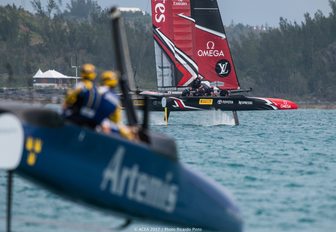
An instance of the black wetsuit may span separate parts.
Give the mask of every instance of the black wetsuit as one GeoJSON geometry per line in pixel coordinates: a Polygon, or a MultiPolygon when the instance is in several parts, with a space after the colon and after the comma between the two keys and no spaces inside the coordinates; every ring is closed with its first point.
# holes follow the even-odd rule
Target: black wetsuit
{"type": "Polygon", "coordinates": [[[212,88],[205,84],[202,84],[202,86],[204,90],[204,95],[207,96],[211,96],[212,89],[210,89],[212,88]]]}
{"type": "Polygon", "coordinates": [[[186,89],[182,92],[182,96],[190,96],[190,90],[188,88],[186,89]]]}
{"type": "Polygon", "coordinates": [[[201,87],[201,79],[197,77],[192,83],[191,85],[192,89],[192,90],[196,90],[197,89],[200,87],[201,87]]]}
{"type": "Polygon", "coordinates": [[[226,90],[221,90],[220,92],[220,96],[228,96],[229,94],[230,93],[226,90]]]}

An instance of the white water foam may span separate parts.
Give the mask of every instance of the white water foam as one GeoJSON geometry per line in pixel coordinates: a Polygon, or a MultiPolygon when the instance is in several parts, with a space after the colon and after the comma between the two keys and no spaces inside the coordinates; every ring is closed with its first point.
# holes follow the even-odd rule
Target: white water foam
{"type": "MultiPolygon", "coordinates": [[[[228,112],[211,110],[212,111],[199,111],[177,112],[171,112],[170,115],[168,125],[172,124],[177,125],[197,125],[206,126],[225,125],[234,126],[235,122],[233,117],[232,112],[228,112]]],[[[150,125],[167,125],[164,119],[164,112],[150,112],[150,125]]]]}
{"type": "Polygon", "coordinates": [[[233,115],[233,113],[229,111],[229,112],[217,110],[217,111],[214,110],[209,112],[212,116],[212,120],[206,121],[207,125],[207,126],[224,125],[234,126],[235,125],[235,121],[233,115]]]}
{"type": "MultiPolygon", "coordinates": [[[[149,120],[151,125],[167,125],[167,124],[164,120],[164,112],[150,112],[150,120],[149,120]]],[[[169,120],[168,125],[170,122],[174,122],[172,118],[169,118],[169,120]]],[[[173,114],[175,113],[177,112],[173,112],[173,114]]]]}

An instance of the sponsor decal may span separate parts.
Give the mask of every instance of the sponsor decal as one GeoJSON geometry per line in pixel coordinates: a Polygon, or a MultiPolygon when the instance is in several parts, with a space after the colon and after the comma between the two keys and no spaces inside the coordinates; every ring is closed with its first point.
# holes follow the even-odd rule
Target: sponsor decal
{"type": "MultiPolygon", "coordinates": [[[[177,89],[177,87],[160,87],[162,88],[158,87],[158,90],[161,91],[176,91],[177,89]]],[[[184,90],[186,88],[181,88],[181,90],[184,90]]]]}
{"type": "Polygon", "coordinates": [[[144,106],[144,100],[140,100],[136,99],[134,101],[133,99],[133,104],[136,106],[144,106]]]}
{"type": "Polygon", "coordinates": [[[39,152],[40,154],[42,150],[42,140],[38,138],[28,137],[26,140],[25,147],[28,152],[27,160],[27,164],[30,166],[34,166],[36,163],[39,152]]]}
{"type": "Polygon", "coordinates": [[[213,99],[200,99],[199,102],[200,105],[212,105],[213,103],[213,99]]]}
{"type": "Polygon", "coordinates": [[[285,100],[284,99],[283,104],[280,104],[280,108],[283,109],[291,109],[292,108],[290,104],[289,105],[287,100],[285,100]]]}
{"type": "Polygon", "coordinates": [[[223,86],[226,84],[224,82],[218,81],[214,81],[216,82],[212,82],[211,81],[210,86],[218,87],[223,86]]]}
{"type": "Polygon", "coordinates": [[[129,200],[164,211],[171,214],[175,209],[178,198],[178,186],[172,182],[173,176],[171,172],[166,173],[164,180],[160,178],[141,171],[138,164],[134,164],[130,167],[124,166],[123,163],[125,151],[124,147],[120,146],[112,157],[108,165],[102,173],[102,179],[100,187],[101,191],[107,191],[111,194],[121,197],[125,197],[129,200]]]}
{"type": "Polygon", "coordinates": [[[226,104],[229,105],[230,103],[230,105],[234,104],[234,101],[232,100],[218,100],[217,103],[218,105],[222,105],[226,104]]]}
{"type": "Polygon", "coordinates": [[[166,10],[165,4],[166,2],[166,0],[155,0],[154,11],[154,16],[156,23],[160,23],[165,22],[166,18],[165,14],[166,10]]]}
{"type": "Polygon", "coordinates": [[[231,70],[231,66],[229,62],[230,61],[228,61],[224,59],[217,62],[215,69],[216,73],[221,77],[226,77],[230,74],[231,70]]]}
{"type": "Polygon", "coordinates": [[[173,4],[175,6],[187,6],[188,4],[188,3],[184,1],[186,0],[176,0],[178,1],[174,1],[173,4]]]}
{"type": "Polygon", "coordinates": [[[238,104],[241,105],[253,105],[253,102],[251,101],[239,101],[238,104]]]}
{"type": "Polygon", "coordinates": [[[206,49],[203,50],[199,49],[197,53],[199,57],[220,57],[220,56],[224,57],[224,52],[221,50],[216,49],[215,42],[211,41],[208,41],[206,45],[206,49]]]}

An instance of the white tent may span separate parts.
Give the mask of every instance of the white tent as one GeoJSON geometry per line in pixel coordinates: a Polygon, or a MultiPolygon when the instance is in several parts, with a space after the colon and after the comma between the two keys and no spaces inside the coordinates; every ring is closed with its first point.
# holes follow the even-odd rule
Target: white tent
{"type": "Polygon", "coordinates": [[[73,84],[73,80],[74,80],[78,79],[76,77],[68,76],[54,70],[49,70],[45,72],[43,72],[39,69],[35,75],[33,77],[34,82],[33,86],[36,87],[53,87],[57,88],[62,87],[68,87],[73,84]]]}
{"type": "Polygon", "coordinates": [[[42,76],[43,76],[43,73],[40,68],[35,75],[34,74],[33,78],[38,78],[42,76]]]}
{"type": "Polygon", "coordinates": [[[43,73],[40,69],[39,69],[37,73],[32,77],[35,78],[71,78],[67,76],[66,76],[63,74],[54,70],[49,70],[43,73]]]}

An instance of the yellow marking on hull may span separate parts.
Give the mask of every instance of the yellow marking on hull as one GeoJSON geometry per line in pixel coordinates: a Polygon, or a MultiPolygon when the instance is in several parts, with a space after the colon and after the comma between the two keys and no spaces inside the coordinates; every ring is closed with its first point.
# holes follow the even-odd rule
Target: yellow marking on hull
{"type": "Polygon", "coordinates": [[[42,149],[42,141],[40,139],[36,139],[34,145],[34,149],[35,153],[40,153],[42,149]]]}
{"type": "Polygon", "coordinates": [[[31,152],[32,153],[29,153],[27,160],[28,165],[30,166],[34,166],[36,162],[36,154],[35,154],[31,152]]]}
{"type": "Polygon", "coordinates": [[[26,149],[29,153],[27,159],[27,163],[29,166],[33,166],[35,165],[37,161],[37,157],[40,152],[41,154],[43,143],[41,139],[35,139],[32,137],[28,137],[26,140],[25,147],[26,149]]]}
{"type": "Polygon", "coordinates": [[[213,105],[213,99],[200,99],[199,102],[200,105],[213,105]]]}
{"type": "Polygon", "coordinates": [[[144,100],[133,100],[133,104],[136,106],[144,106],[144,100]]]}
{"type": "Polygon", "coordinates": [[[26,150],[31,151],[33,148],[33,142],[34,142],[32,137],[28,137],[26,141],[26,150]]]}

